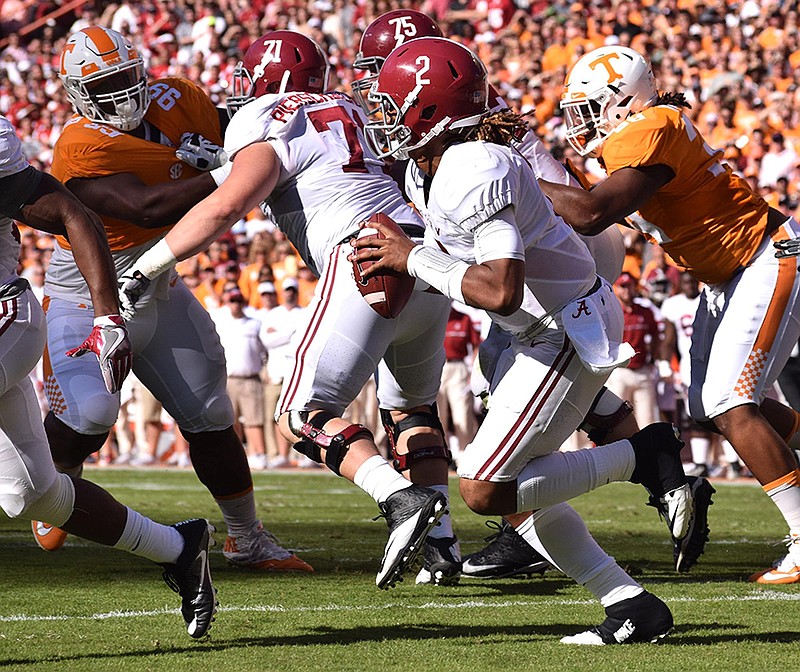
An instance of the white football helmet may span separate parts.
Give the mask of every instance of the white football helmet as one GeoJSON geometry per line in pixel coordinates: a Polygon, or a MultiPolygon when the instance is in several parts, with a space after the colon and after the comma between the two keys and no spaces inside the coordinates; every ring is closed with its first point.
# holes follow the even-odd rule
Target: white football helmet
{"type": "Polygon", "coordinates": [[[123,131],[130,131],[140,124],[149,106],[150,98],[143,59],[132,44],[121,34],[113,30],[93,25],[70,36],[61,54],[59,75],[69,98],[78,113],[93,121],[107,124],[123,131]]]}
{"type": "Polygon", "coordinates": [[[560,105],[564,112],[567,129],[566,139],[575,151],[582,156],[587,156],[598,150],[608,135],[631,114],[637,113],[653,104],[658,96],[651,65],[643,56],[631,48],[619,46],[607,46],[589,52],[577,61],[567,75],[564,91],[560,105]]]}

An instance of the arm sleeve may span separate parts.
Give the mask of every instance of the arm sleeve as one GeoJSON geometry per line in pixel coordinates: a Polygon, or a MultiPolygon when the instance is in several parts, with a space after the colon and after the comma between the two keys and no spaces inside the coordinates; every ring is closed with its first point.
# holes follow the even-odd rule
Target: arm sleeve
{"type": "Polygon", "coordinates": [[[22,171],[12,175],[0,177],[0,214],[13,219],[17,217],[20,210],[34,194],[42,178],[42,173],[31,166],[29,166],[22,171]]]}

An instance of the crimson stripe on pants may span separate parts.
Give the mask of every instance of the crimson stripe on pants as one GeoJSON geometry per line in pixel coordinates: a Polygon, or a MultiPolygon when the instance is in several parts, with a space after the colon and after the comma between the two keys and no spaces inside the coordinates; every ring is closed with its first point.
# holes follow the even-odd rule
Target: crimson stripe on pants
{"type": "Polygon", "coordinates": [[[565,343],[549,370],[514,424],[500,442],[497,448],[475,475],[475,480],[486,480],[492,477],[503,465],[514,451],[519,441],[519,436],[525,434],[533,423],[555,387],[566,371],[576,353],[569,340],[565,338],[565,343]],[[505,452],[505,456],[490,470],[490,465],[505,452]]]}
{"type": "Polygon", "coordinates": [[[303,371],[305,355],[310,347],[323,319],[330,300],[330,295],[336,274],[336,269],[339,261],[338,246],[332,249],[328,268],[330,272],[326,274],[325,282],[320,293],[321,299],[309,322],[296,354],[295,363],[291,376],[288,382],[289,386],[285,397],[283,406],[280,410],[281,413],[289,409],[299,386],[303,371]]]}

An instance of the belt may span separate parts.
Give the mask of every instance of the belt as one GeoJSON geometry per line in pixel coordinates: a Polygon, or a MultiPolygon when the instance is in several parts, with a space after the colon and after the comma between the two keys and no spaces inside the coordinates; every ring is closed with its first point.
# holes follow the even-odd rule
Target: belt
{"type": "Polygon", "coordinates": [[[602,280],[598,275],[594,284],[591,289],[579,298],[584,298],[594,293],[599,290],[602,285],[602,280]]]}
{"type": "Polygon", "coordinates": [[[252,380],[250,379],[260,380],[260,377],[257,373],[252,375],[230,375],[226,376],[230,379],[252,380]]]}

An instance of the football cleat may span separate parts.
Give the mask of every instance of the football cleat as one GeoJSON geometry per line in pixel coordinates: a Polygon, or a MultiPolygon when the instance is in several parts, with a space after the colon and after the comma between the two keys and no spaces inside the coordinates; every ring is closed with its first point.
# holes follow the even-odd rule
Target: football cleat
{"type": "Polygon", "coordinates": [[[800,536],[796,535],[790,535],[784,540],[788,547],[788,553],[782,558],[774,563],[773,567],[756,573],[749,577],[749,581],[764,584],[787,584],[800,582],[800,536]]]}
{"type": "Polygon", "coordinates": [[[390,495],[385,502],[378,505],[382,513],[378,516],[386,519],[389,530],[389,537],[376,579],[376,585],[383,590],[393,587],[411,567],[420,551],[426,538],[430,531],[447,511],[446,499],[444,495],[432,489],[416,485],[412,485],[390,495]]]}
{"type": "Polygon", "coordinates": [[[458,585],[461,574],[461,556],[459,543],[456,537],[434,538],[429,536],[425,541],[423,547],[424,558],[422,567],[417,575],[415,583],[448,586],[458,585]]]}
{"type": "Polygon", "coordinates": [[[181,612],[189,635],[194,638],[202,638],[211,627],[218,606],[217,592],[212,582],[209,564],[209,549],[215,542],[211,535],[216,529],[204,519],[192,519],[172,525],[184,537],[184,548],[175,564],[162,564],[164,580],[170,588],[182,597],[181,612]]]}
{"type": "Polygon", "coordinates": [[[667,605],[657,597],[646,591],[636,596],[622,601],[605,608],[606,618],[603,623],[584,632],[562,638],[561,643],[580,645],[596,645],[594,646],[648,642],[653,643],[665,637],[673,628],[673,617],[667,605]]]}
{"type": "MultiPolygon", "coordinates": [[[[661,497],[678,489],[687,482],[680,456],[680,452],[684,445],[679,436],[679,431],[672,423],[660,422],[651,424],[633,435],[630,439],[635,455],[636,463],[630,481],[644,485],[653,496],[661,497]]],[[[676,510],[676,521],[688,521],[690,516],[676,510]]],[[[690,501],[685,492],[684,501],[690,501]]]]}
{"type": "Polygon", "coordinates": [[[465,556],[462,565],[462,576],[474,578],[505,578],[524,575],[531,576],[536,573],[543,574],[551,565],[548,561],[523,539],[510,524],[503,520],[501,524],[491,520],[485,522],[487,527],[494,528],[498,531],[484,539],[490,544],[478,552],[465,556]]]}
{"type": "Polygon", "coordinates": [[[688,572],[703,553],[709,537],[708,510],[713,503],[712,496],[715,490],[706,478],[688,477],[689,485],[681,487],[673,498],[670,492],[662,498],[651,497],[647,505],[655,507],[668,526],[673,542],[673,555],[676,571],[683,573],[688,572]],[[684,527],[682,523],[675,525],[676,508],[682,506],[683,488],[688,488],[691,498],[691,512],[682,537],[677,534],[684,527]]]}
{"type": "Polygon", "coordinates": [[[38,546],[45,551],[52,552],[59,550],[65,543],[68,533],[56,527],[40,521],[31,521],[32,530],[34,538],[38,546]]]}
{"type": "Polygon", "coordinates": [[[223,548],[223,554],[230,563],[243,568],[272,571],[295,571],[313,573],[314,569],[307,563],[279,545],[275,536],[263,528],[260,520],[249,534],[234,536],[228,535],[223,548]]]}

